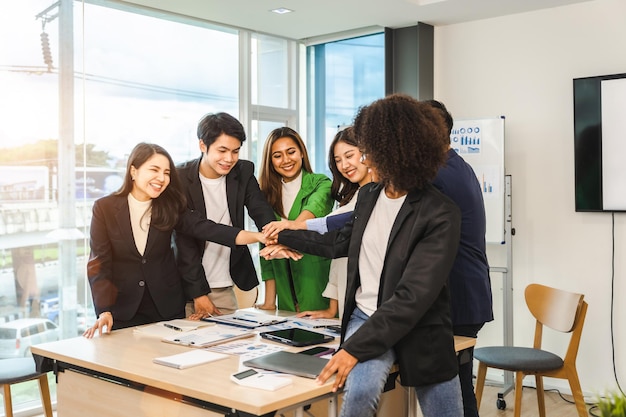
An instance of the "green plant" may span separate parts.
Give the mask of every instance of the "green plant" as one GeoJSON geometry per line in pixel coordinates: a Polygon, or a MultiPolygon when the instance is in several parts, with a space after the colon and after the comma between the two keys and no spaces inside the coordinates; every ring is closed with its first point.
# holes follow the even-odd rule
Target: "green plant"
{"type": "Polygon", "coordinates": [[[603,397],[598,398],[597,406],[601,413],[600,416],[603,417],[626,417],[626,396],[621,392],[612,392],[608,393],[603,397]]]}

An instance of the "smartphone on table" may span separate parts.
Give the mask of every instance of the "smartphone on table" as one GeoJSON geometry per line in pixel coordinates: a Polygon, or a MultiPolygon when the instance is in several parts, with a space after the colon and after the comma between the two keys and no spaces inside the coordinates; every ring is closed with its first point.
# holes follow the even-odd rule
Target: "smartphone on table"
{"type": "Polygon", "coordinates": [[[335,349],[331,347],[325,346],[316,346],[302,351],[297,353],[299,353],[319,357],[334,353],[335,349]]]}

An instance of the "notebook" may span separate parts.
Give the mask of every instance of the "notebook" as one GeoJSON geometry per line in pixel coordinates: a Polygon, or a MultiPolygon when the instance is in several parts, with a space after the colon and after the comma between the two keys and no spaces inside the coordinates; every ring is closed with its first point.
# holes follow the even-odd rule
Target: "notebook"
{"type": "Polygon", "coordinates": [[[234,312],[236,313],[226,315],[214,316],[204,318],[201,320],[212,322],[251,329],[259,327],[272,325],[280,323],[286,322],[288,318],[272,315],[252,312],[240,311],[234,312]]]}
{"type": "Polygon", "coordinates": [[[315,379],[321,372],[324,367],[327,363],[328,359],[297,353],[282,351],[271,353],[271,354],[254,358],[243,362],[244,366],[263,369],[315,379]]]}
{"type": "Polygon", "coordinates": [[[229,326],[224,326],[216,325],[186,332],[182,332],[162,338],[161,340],[168,343],[172,343],[191,347],[202,348],[215,345],[229,341],[251,337],[255,334],[248,329],[242,328],[236,328],[229,326]]]}
{"type": "Polygon", "coordinates": [[[226,358],[229,355],[212,352],[205,350],[191,350],[186,352],[168,356],[153,358],[154,363],[179,369],[183,369],[207,363],[226,358]]]}

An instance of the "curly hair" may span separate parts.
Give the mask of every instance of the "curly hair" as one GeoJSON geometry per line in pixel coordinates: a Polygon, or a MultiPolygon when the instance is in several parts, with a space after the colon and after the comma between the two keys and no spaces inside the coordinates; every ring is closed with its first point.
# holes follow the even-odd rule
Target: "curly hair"
{"type": "Polygon", "coordinates": [[[405,94],[393,94],[360,109],[355,117],[354,132],[362,152],[366,154],[366,163],[376,169],[378,181],[399,191],[409,191],[416,188],[421,189],[435,178],[439,168],[445,163],[448,146],[447,130],[441,112],[430,105],[416,100],[405,94]]]}
{"type": "Polygon", "coordinates": [[[360,187],[358,183],[354,183],[349,180],[339,171],[335,158],[335,147],[340,141],[350,145],[358,147],[357,141],[354,136],[353,127],[349,126],[336,134],[329,147],[328,164],[330,170],[332,174],[331,197],[338,202],[340,207],[350,202],[356,192],[360,187]]]}
{"type": "Polygon", "coordinates": [[[313,172],[309,159],[307,150],[304,141],[298,132],[288,127],[282,127],[272,130],[269,134],[264,145],[259,177],[259,186],[266,198],[277,214],[284,218],[290,213],[284,213],[282,201],[282,178],[275,169],[272,163],[272,145],[281,138],[290,138],[296,143],[302,155],[302,169],[308,172],[313,172]]]}
{"type": "Polygon", "coordinates": [[[123,183],[120,189],[113,194],[126,196],[133,190],[133,181],[131,175],[131,167],[139,168],[154,155],[159,154],[164,156],[168,159],[170,166],[170,183],[160,195],[152,200],[151,209],[151,226],[155,227],[157,230],[164,231],[172,230],[177,223],[180,215],[185,210],[187,202],[184,192],[182,190],[182,185],[173,161],[169,153],[162,147],[156,144],[141,142],[136,145],[131,152],[127,162],[127,167],[123,183]]]}

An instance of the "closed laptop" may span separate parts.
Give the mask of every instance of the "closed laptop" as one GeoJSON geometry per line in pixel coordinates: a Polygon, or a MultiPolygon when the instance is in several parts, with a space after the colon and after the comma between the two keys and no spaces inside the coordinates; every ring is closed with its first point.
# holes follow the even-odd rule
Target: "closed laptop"
{"type": "Polygon", "coordinates": [[[321,372],[329,360],[318,357],[299,353],[281,351],[254,358],[243,362],[244,366],[263,369],[305,377],[315,379],[321,372]]]}

